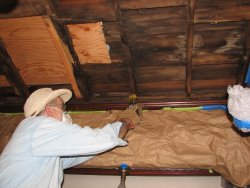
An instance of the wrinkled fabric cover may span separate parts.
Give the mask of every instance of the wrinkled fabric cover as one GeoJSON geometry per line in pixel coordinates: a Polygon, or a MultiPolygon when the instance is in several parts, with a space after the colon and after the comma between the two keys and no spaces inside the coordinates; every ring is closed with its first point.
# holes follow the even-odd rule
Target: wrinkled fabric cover
{"type": "MultiPolygon", "coordinates": [[[[199,111],[151,110],[143,112],[143,119],[137,127],[129,132],[126,138],[129,142],[128,147],[119,147],[98,156],[83,164],[77,166],[77,168],[94,167],[117,167],[123,162],[127,163],[130,167],[139,168],[192,168],[213,169],[219,173],[232,183],[239,186],[250,185],[250,136],[245,135],[243,136],[235,130],[226,113],[220,110],[212,111],[199,111]]],[[[103,126],[107,123],[116,120],[118,111],[112,111],[108,112],[71,114],[74,122],[80,124],[81,126],[88,125],[92,127],[99,127],[103,126]]],[[[0,150],[1,152],[15,126],[20,122],[23,116],[8,116],[0,115],[0,150]]]]}

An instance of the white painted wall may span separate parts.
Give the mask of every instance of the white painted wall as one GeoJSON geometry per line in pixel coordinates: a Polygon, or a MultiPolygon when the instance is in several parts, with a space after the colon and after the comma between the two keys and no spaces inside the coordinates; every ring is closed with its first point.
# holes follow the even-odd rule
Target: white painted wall
{"type": "MultiPolygon", "coordinates": [[[[221,188],[221,176],[127,176],[126,184],[126,188],[221,188]]],[[[107,176],[85,175],[70,175],[66,174],[64,178],[64,183],[62,188],[117,188],[120,181],[120,176],[107,176]]]]}

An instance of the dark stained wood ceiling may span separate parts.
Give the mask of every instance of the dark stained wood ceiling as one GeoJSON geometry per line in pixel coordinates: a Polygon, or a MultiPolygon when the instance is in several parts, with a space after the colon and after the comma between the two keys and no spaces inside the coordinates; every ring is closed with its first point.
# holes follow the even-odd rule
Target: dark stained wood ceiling
{"type": "Polygon", "coordinates": [[[247,69],[249,65],[250,43],[250,0],[154,0],[49,0],[19,0],[17,4],[11,11],[0,13],[0,28],[6,28],[5,32],[0,33],[0,109],[13,110],[20,108],[29,94],[39,87],[68,88],[73,91],[74,96],[69,105],[73,109],[85,109],[92,108],[99,109],[116,108],[128,105],[129,95],[134,93],[137,97],[137,102],[158,105],[178,104],[182,105],[189,102],[194,105],[198,101],[211,101],[218,102],[225,101],[227,97],[226,89],[228,85],[243,84],[247,69]],[[19,35],[26,39],[16,38],[19,46],[13,45],[13,37],[7,31],[19,31],[23,28],[37,28],[41,20],[40,30],[34,30],[24,36],[26,31],[19,35]],[[48,48],[49,41],[44,43],[36,36],[39,31],[53,42],[48,48]],[[45,60],[51,67],[51,73],[42,66],[45,60]],[[23,73],[38,70],[31,78],[23,73]],[[39,59],[35,70],[32,63],[25,65],[28,61],[34,62],[39,59]],[[20,50],[28,48],[27,57],[20,50]],[[21,24],[19,28],[12,29],[11,24],[15,26],[21,24]],[[41,48],[40,55],[34,50],[41,48]],[[96,29],[100,23],[102,31],[96,29]],[[64,79],[60,77],[62,73],[66,75],[64,79]],[[38,80],[39,72],[43,76],[38,80]],[[60,70],[63,65],[65,70],[60,70]]]}

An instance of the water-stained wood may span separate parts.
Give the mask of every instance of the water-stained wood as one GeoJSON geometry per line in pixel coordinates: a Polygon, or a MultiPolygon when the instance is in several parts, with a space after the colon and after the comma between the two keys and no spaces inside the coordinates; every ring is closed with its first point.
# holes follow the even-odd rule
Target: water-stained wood
{"type": "MultiPolygon", "coordinates": [[[[150,102],[205,100],[227,100],[227,86],[237,83],[242,85],[249,64],[250,44],[249,24],[250,16],[250,0],[171,0],[167,1],[163,0],[111,0],[53,0],[45,1],[31,0],[20,0],[18,6],[13,11],[6,14],[0,14],[0,39],[4,44],[19,73],[30,91],[43,86],[59,87],[66,87],[73,90],[74,95],[71,103],[80,106],[104,103],[127,103],[129,94],[134,93],[138,96],[137,102],[145,101],[150,102]],[[49,15],[58,34],[51,32],[48,26],[41,17],[32,17],[32,15],[49,15]],[[65,63],[72,66],[71,78],[68,77],[69,66],[64,67],[65,63]],[[79,100],[77,92],[73,87],[78,87],[83,99],[79,100]],[[94,27],[98,23],[99,30],[92,33],[94,27]],[[72,84],[73,76],[77,84],[72,84]]],[[[9,78],[5,80],[3,71],[0,71],[0,100],[10,95],[11,100],[15,100],[21,104],[9,78]]]]}
{"type": "Polygon", "coordinates": [[[54,5],[54,6],[57,16],[63,19],[68,19],[72,20],[77,19],[83,19],[88,22],[105,21],[114,21],[117,19],[114,8],[113,1],[107,0],[93,0],[89,1],[75,0],[62,0],[58,1],[56,0],[52,0],[54,5]]]}
{"type": "Polygon", "coordinates": [[[222,0],[218,1],[216,0],[212,0],[210,1],[206,0],[204,1],[197,1],[197,9],[195,13],[195,23],[207,23],[205,22],[216,23],[221,22],[236,21],[245,20],[250,18],[250,2],[247,0],[238,1],[230,0],[222,0]]]}
{"type": "Polygon", "coordinates": [[[163,0],[153,0],[155,1],[149,0],[136,0],[138,1],[130,0],[120,0],[120,3],[121,9],[125,10],[130,9],[134,9],[151,8],[167,7],[176,6],[186,5],[188,4],[188,0],[167,0],[169,1],[163,0]]]}

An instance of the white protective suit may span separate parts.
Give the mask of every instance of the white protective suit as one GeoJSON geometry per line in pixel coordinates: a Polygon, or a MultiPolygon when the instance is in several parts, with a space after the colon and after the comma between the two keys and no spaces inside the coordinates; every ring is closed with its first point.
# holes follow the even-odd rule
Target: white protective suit
{"type": "Polygon", "coordinates": [[[63,169],[77,165],[90,159],[96,154],[106,151],[117,146],[124,146],[128,143],[118,138],[119,130],[122,124],[121,122],[116,122],[112,124],[108,124],[101,129],[93,129],[89,127],[85,127],[83,128],[75,124],[69,125],[55,119],[41,116],[24,119],[16,129],[9,142],[0,156],[0,188],[60,188],[63,178],[63,169]]]}

